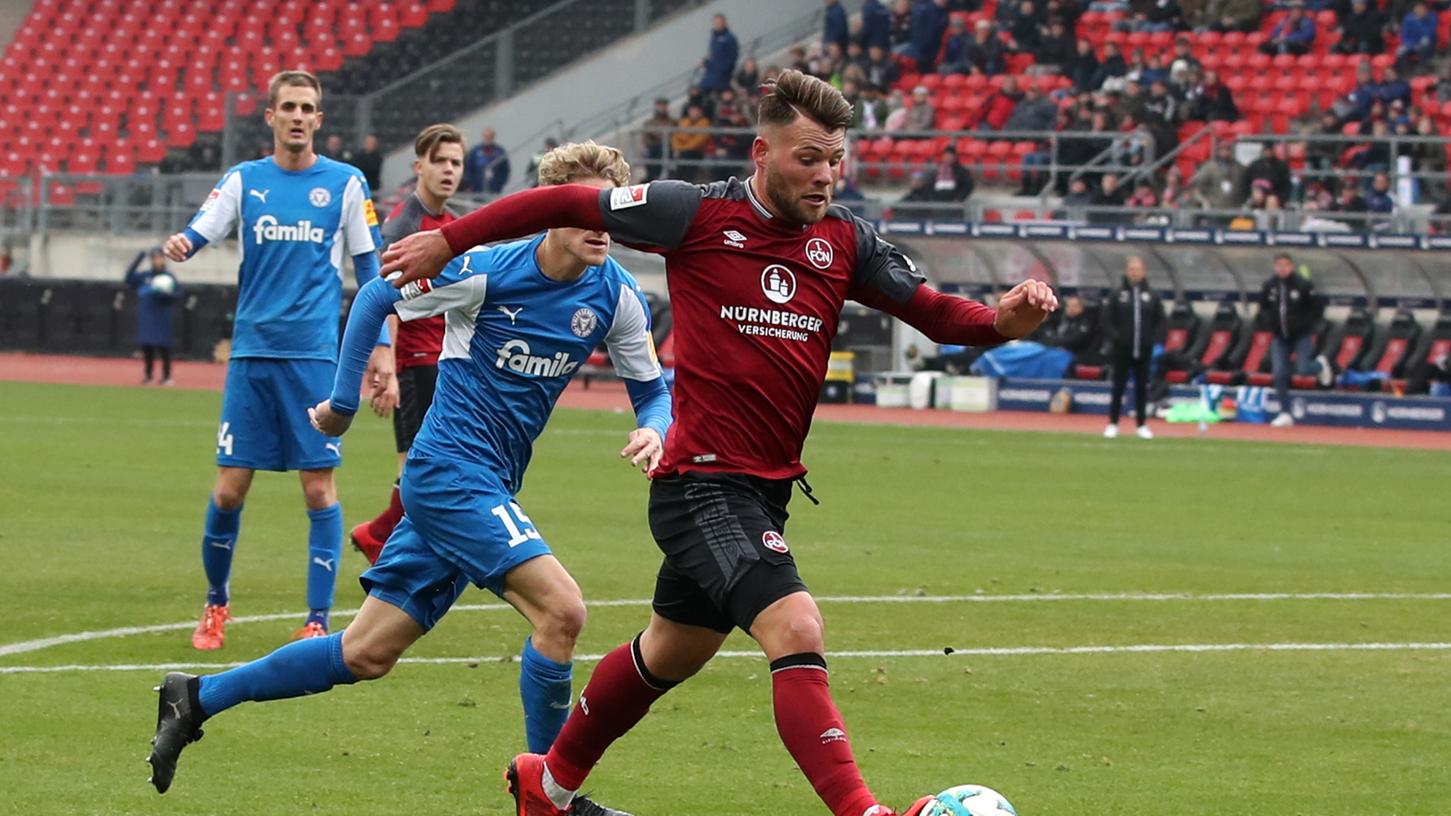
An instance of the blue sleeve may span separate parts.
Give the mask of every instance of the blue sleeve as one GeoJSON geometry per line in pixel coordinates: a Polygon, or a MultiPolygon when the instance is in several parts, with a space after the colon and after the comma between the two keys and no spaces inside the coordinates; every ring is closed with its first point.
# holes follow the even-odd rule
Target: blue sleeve
{"type": "MultiPolygon", "coordinates": [[[[380,266],[377,252],[367,252],[353,256],[355,278],[359,288],[359,293],[371,281],[379,277],[380,266]]],[[[376,345],[387,346],[391,345],[386,322],[384,322],[377,336],[376,345]]]]}
{"type": "Polygon", "coordinates": [[[624,380],[637,420],[637,427],[655,429],[663,442],[672,423],[672,398],[662,376],[649,381],[624,380]]]}
{"type": "Polygon", "coordinates": [[[192,257],[209,243],[207,239],[190,227],[188,227],[182,232],[191,243],[192,249],[187,258],[192,257]]]}
{"type": "Polygon", "coordinates": [[[359,290],[353,302],[343,336],[333,391],[330,402],[334,412],[345,415],[351,415],[357,412],[362,377],[375,345],[375,340],[394,304],[401,300],[402,294],[386,281],[376,276],[359,290]]]}
{"type": "Polygon", "coordinates": [[[129,265],[126,270],[124,279],[127,286],[139,289],[142,283],[139,267],[149,254],[143,250],[132,261],[129,265]]]}

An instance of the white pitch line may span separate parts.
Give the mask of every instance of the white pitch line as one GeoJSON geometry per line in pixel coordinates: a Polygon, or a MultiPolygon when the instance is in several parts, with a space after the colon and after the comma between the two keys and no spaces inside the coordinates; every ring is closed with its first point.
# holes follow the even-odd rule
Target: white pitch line
{"type": "MultiPolygon", "coordinates": [[[[1368,643],[1276,643],[1264,644],[1242,643],[1214,644],[1144,644],[1060,647],[986,647],[953,649],[950,653],[943,649],[899,650],[852,650],[827,652],[829,658],[908,658],[931,657],[1190,653],[1214,653],[1256,651],[1279,652],[1406,651],[1451,651],[1451,642],[1372,642],[1368,643]]],[[[223,670],[243,665],[239,662],[221,663],[183,663],[32,666],[0,666],[0,675],[108,671],[126,671],[223,670]]],[[[513,661],[511,656],[415,658],[402,658],[399,663],[421,665],[471,665],[513,661]]],[[[716,658],[763,658],[759,651],[721,651],[716,658]]],[[[604,658],[603,653],[574,656],[576,662],[595,662],[604,658]]]]}
{"type": "MultiPolygon", "coordinates": [[[[862,604],[867,603],[1023,603],[1046,602],[1175,602],[1303,601],[1310,600],[1350,601],[1383,600],[1414,601],[1451,601],[1451,593],[1230,593],[1208,594],[1176,593],[1110,593],[1076,594],[1030,593],[1005,595],[976,594],[972,595],[948,595],[820,596],[815,599],[820,603],[862,604]]],[[[103,639],[190,629],[197,625],[192,621],[87,631],[0,645],[0,657],[37,651],[65,644],[103,639]]],[[[282,620],[300,617],[303,612],[286,612],[233,617],[230,622],[237,624],[282,620]]],[[[649,607],[649,599],[587,600],[587,607],[649,607]]],[[[505,603],[455,605],[451,611],[499,611],[513,608],[505,603]]],[[[333,617],[344,618],[357,614],[357,609],[333,610],[333,617]]]]}

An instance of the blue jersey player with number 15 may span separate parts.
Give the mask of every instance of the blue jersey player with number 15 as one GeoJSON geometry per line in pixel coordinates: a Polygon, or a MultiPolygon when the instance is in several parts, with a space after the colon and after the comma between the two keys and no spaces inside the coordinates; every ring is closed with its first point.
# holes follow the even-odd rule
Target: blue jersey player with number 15
{"type": "MultiPolygon", "coordinates": [[[[352,256],[359,287],[378,277],[377,249],[381,241],[367,183],[358,169],[314,154],[313,135],[322,122],[321,89],[316,77],[304,71],[285,71],[272,77],[265,117],[274,134],[274,156],[239,164],[223,176],[187,229],[169,238],[163,249],[172,261],[182,262],[208,243],[223,239],[236,227],[242,256],[233,340],[217,437],[217,479],[208,505],[201,549],[209,590],[202,618],[192,636],[195,649],[221,649],[229,613],[229,579],[243,505],[256,470],[299,471],[310,524],[307,570],[308,617],[293,638],[326,636],[344,530],[332,470],[341,463],[340,439],[321,436],[310,428],[301,410],[329,394],[336,368],[343,250],[352,256]]],[[[376,405],[393,395],[394,361],[385,331],[369,349],[368,374],[376,405]]]]}
{"type": "MultiPolygon", "coordinates": [[[[435,626],[470,583],[492,591],[522,612],[534,630],[522,646],[520,685],[530,750],[548,750],[568,715],[572,693],[572,654],[586,614],[581,592],[515,498],[537,438],[568,381],[602,340],[626,385],[638,420],[621,455],[648,472],[658,463],[671,417],[671,401],[650,341],[648,308],[633,276],[608,257],[609,235],[601,231],[562,228],[530,240],[470,250],[435,279],[397,289],[378,279],[361,289],[350,314],[333,395],[310,411],[315,426],[325,434],[342,435],[358,408],[359,381],[372,339],[390,311],[406,320],[442,314],[447,319],[434,401],[408,453],[400,486],[405,516],[385,544],[376,563],[360,579],[368,595],[358,615],[342,633],[291,643],[256,661],[215,675],[168,674],[159,690],[158,721],[151,756],[154,786],[166,792],[182,748],[199,737],[202,721],[240,703],[295,697],[385,675],[410,646],[435,626]]],[[[538,175],[544,184],[577,183],[604,189],[626,185],[630,169],[617,150],[585,142],[557,148],[543,158],[538,175]]],[[[588,800],[574,799],[572,816],[615,813],[588,800]]]]}

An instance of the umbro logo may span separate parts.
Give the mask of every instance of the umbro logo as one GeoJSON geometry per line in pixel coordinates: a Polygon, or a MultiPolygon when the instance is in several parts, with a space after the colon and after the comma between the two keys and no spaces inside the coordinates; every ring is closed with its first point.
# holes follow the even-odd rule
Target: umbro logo
{"type": "Polygon", "coordinates": [[[267,196],[271,190],[262,190],[260,191],[253,189],[248,191],[249,195],[257,198],[265,205],[267,201],[267,196]]]}
{"type": "Polygon", "coordinates": [[[523,307],[521,306],[511,310],[505,306],[499,306],[497,310],[508,316],[511,322],[511,325],[515,325],[517,317],[522,311],[523,307]]]}
{"type": "Polygon", "coordinates": [[[724,245],[742,249],[746,248],[744,244],[748,237],[735,230],[724,230],[723,234],[725,238],[724,245]]]}
{"type": "Polygon", "coordinates": [[[589,707],[587,700],[583,694],[579,697],[579,706],[584,715],[587,716],[590,714],[589,707]]]}
{"type": "Polygon", "coordinates": [[[323,559],[319,557],[312,557],[312,563],[319,565],[329,572],[333,572],[334,559],[323,559]]]}
{"type": "Polygon", "coordinates": [[[827,729],[820,735],[820,739],[823,744],[840,741],[843,742],[847,739],[845,731],[839,728],[833,727],[827,729]]]}

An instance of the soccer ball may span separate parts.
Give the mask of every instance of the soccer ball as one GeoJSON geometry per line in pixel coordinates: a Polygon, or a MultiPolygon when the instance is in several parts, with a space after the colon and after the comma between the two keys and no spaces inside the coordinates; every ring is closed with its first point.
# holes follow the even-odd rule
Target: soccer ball
{"type": "Polygon", "coordinates": [[[953,787],[939,794],[920,811],[920,816],[1016,816],[1017,811],[1001,794],[988,787],[970,784],[966,784],[953,787]]]}
{"type": "Polygon", "coordinates": [[[150,287],[155,291],[164,295],[169,295],[174,293],[176,286],[176,279],[168,273],[161,273],[153,276],[150,282],[150,287]]]}

